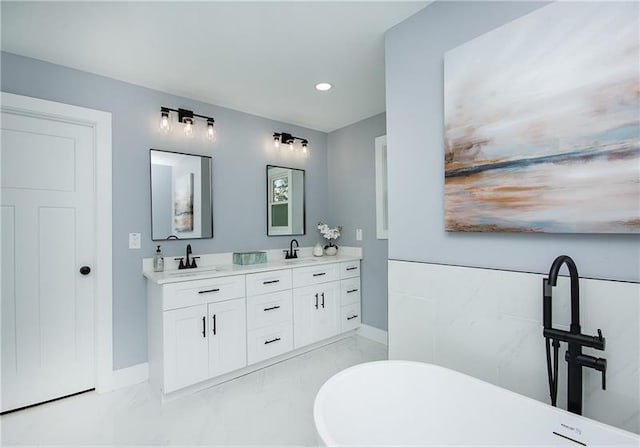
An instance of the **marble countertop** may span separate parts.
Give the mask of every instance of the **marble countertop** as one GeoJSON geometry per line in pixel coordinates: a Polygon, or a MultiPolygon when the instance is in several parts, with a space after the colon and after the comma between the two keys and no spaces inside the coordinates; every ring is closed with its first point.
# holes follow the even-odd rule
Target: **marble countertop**
{"type": "Polygon", "coordinates": [[[341,249],[341,253],[334,256],[323,256],[319,257],[309,256],[304,253],[297,259],[273,259],[273,255],[268,257],[268,262],[254,265],[237,265],[230,262],[230,257],[225,254],[201,255],[199,260],[200,266],[195,269],[188,269],[178,270],[174,262],[166,262],[166,270],[162,272],[154,272],[152,268],[152,258],[143,260],[143,276],[158,284],[163,284],[203,279],[262,272],[292,268],[306,267],[331,263],[352,261],[362,259],[361,249],[341,249]]]}

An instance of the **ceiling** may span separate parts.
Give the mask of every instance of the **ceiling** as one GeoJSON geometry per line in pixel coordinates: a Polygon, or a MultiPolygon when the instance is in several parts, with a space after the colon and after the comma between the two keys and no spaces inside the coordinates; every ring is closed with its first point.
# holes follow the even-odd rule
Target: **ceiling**
{"type": "Polygon", "coordinates": [[[427,5],[428,1],[412,2],[397,1],[321,2],[219,2],[211,1],[189,2],[2,2],[2,50],[110,77],[131,83],[297,125],[328,132],[382,112],[385,108],[384,75],[384,32],[427,5]],[[329,92],[317,92],[313,86],[322,80],[335,85],[329,92]]]}

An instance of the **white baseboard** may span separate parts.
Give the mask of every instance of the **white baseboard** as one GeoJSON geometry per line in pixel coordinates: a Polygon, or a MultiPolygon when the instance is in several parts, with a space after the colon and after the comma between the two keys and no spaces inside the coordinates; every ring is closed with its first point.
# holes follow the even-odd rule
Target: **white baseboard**
{"type": "Polygon", "coordinates": [[[112,378],[112,390],[114,390],[141,383],[148,380],[149,374],[148,363],[145,362],[137,365],[113,371],[112,378]]]}
{"type": "Polygon", "coordinates": [[[372,326],[364,324],[362,324],[357,333],[361,336],[382,344],[388,345],[388,336],[387,331],[382,330],[372,326]]]}

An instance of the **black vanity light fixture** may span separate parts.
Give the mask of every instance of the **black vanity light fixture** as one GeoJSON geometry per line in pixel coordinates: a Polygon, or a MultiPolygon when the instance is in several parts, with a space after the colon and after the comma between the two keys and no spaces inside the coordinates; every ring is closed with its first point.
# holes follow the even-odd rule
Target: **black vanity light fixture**
{"type": "Polygon", "coordinates": [[[308,154],[309,150],[309,143],[307,139],[295,136],[288,133],[273,133],[274,143],[274,147],[279,148],[281,144],[288,145],[290,151],[294,151],[294,144],[296,140],[300,141],[301,150],[304,155],[308,154]]]}
{"type": "Polygon", "coordinates": [[[215,122],[214,118],[194,113],[193,111],[181,108],[175,109],[162,106],[161,109],[160,130],[167,133],[171,130],[171,112],[176,113],[178,117],[178,122],[184,125],[183,130],[186,137],[193,137],[194,119],[198,118],[206,120],[206,138],[212,141],[215,140],[215,122]]]}

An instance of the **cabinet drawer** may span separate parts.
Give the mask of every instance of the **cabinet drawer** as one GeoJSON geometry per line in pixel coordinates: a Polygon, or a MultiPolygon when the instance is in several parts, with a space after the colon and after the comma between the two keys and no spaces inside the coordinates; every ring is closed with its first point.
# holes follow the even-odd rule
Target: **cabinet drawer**
{"type": "Polygon", "coordinates": [[[248,346],[248,363],[253,364],[261,361],[284,353],[293,350],[293,328],[291,322],[288,322],[249,331],[247,340],[248,346]]]}
{"type": "Polygon", "coordinates": [[[292,290],[278,292],[262,295],[247,297],[247,326],[248,330],[256,329],[280,323],[292,323],[292,290]]]}
{"type": "Polygon", "coordinates": [[[299,287],[316,284],[338,280],[339,276],[339,264],[323,264],[323,265],[299,268],[297,269],[293,269],[293,287],[299,287]]]}
{"type": "Polygon", "coordinates": [[[247,296],[259,295],[267,293],[290,289],[292,285],[291,269],[285,269],[287,270],[282,270],[250,274],[246,275],[246,288],[247,296]]]}
{"type": "Polygon", "coordinates": [[[354,329],[359,327],[361,322],[361,313],[360,302],[342,307],[341,312],[341,333],[349,330],[354,329]]]}
{"type": "Polygon", "coordinates": [[[360,260],[354,260],[356,261],[342,262],[340,265],[340,279],[344,279],[349,278],[360,276],[360,260]]]}
{"type": "Polygon", "coordinates": [[[226,277],[180,282],[167,284],[163,286],[163,304],[162,309],[167,310],[185,307],[200,304],[222,301],[234,298],[243,297],[245,294],[245,280],[243,275],[237,275],[226,277]]]}
{"type": "Polygon", "coordinates": [[[360,278],[356,277],[340,281],[341,287],[341,305],[343,306],[355,303],[360,302],[361,298],[360,285],[360,278]]]}

